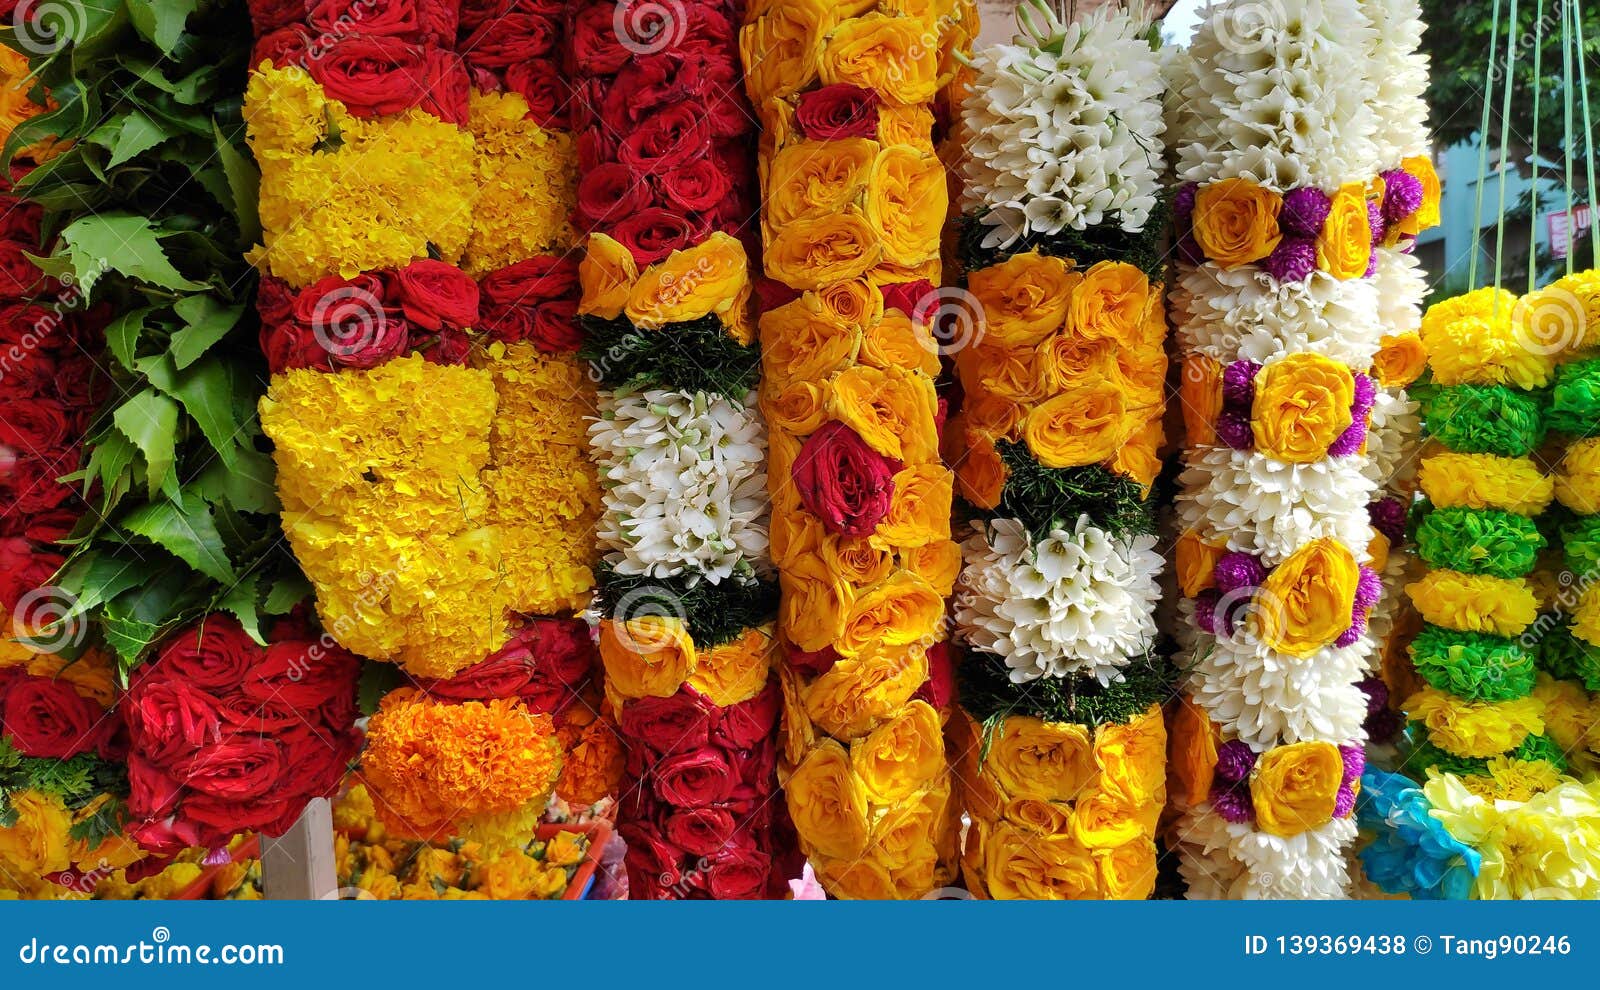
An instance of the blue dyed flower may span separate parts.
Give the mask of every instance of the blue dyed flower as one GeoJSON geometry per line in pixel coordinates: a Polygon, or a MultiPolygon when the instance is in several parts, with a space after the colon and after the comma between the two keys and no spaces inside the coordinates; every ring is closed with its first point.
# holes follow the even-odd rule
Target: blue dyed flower
{"type": "Polygon", "coordinates": [[[1410,778],[1369,767],[1362,776],[1362,788],[1357,809],[1358,825],[1374,839],[1359,853],[1368,878],[1388,894],[1406,893],[1415,899],[1468,899],[1482,860],[1478,851],[1454,838],[1431,813],[1431,804],[1419,786],[1410,778]]]}

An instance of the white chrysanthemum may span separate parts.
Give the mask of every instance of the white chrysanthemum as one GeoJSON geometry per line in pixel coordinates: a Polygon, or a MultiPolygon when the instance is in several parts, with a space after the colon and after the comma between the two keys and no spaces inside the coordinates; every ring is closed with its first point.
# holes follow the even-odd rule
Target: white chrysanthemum
{"type": "Polygon", "coordinates": [[[1195,69],[1183,95],[1209,126],[1196,129],[1179,149],[1179,170],[1182,180],[1202,182],[1245,175],[1280,191],[1299,185],[1314,185],[1329,191],[1346,182],[1367,180],[1377,169],[1376,119],[1371,107],[1377,88],[1366,72],[1376,33],[1357,0],[1304,0],[1290,4],[1262,3],[1258,0],[1232,0],[1209,9],[1189,49],[1195,69]]]}
{"type": "Polygon", "coordinates": [[[1347,647],[1327,646],[1306,659],[1280,654],[1261,642],[1246,622],[1239,622],[1230,637],[1201,636],[1193,651],[1188,684],[1195,702],[1208,712],[1213,721],[1228,727],[1230,733],[1259,749],[1296,742],[1319,741],[1343,744],[1363,737],[1366,697],[1355,684],[1367,674],[1373,645],[1365,635],[1347,647]]]}
{"type": "Polygon", "coordinates": [[[1051,234],[1113,222],[1128,232],[1142,230],[1158,199],[1163,161],[1160,55],[1148,44],[1148,24],[1119,12],[1093,16],[1063,29],[1061,54],[1040,49],[1029,36],[1019,35],[1016,44],[989,46],[973,55],[978,77],[963,106],[966,139],[962,207],[988,225],[984,246],[1008,246],[1028,233],[1051,234]]]}
{"type": "Polygon", "coordinates": [[[1370,521],[1367,510],[1376,486],[1364,475],[1360,455],[1320,460],[1309,464],[1292,464],[1249,451],[1237,451],[1225,448],[1208,448],[1190,453],[1179,481],[1182,491],[1180,502],[1194,502],[1203,528],[1232,549],[1258,554],[1267,566],[1275,566],[1295,550],[1318,537],[1333,537],[1360,554],[1370,541],[1370,521]]]}
{"type": "Polygon", "coordinates": [[[1205,803],[1184,814],[1174,825],[1178,843],[1180,872],[1189,885],[1188,899],[1269,900],[1317,900],[1346,899],[1351,879],[1344,850],[1355,838],[1358,830],[1353,818],[1335,819],[1326,824],[1286,838],[1258,831],[1248,824],[1229,823],[1205,803]]]}
{"type": "Polygon", "coordinates": [[[1370,279],[1339,280],[1319,271],[1300,283],[1279,283],[1253,265],[1227,270],[1209,262],[1182,270],[1173,295],[1173,311],[1179,322],[1179,340],[1187,350],[1197,350],[1222,363],[1243,359],[1264,363],[1283,354],[1317,352],[1360,371],[1368,370],[1388,329],[1379,317],[1379,293],[1370,279]]]}
{"type": "Polygon", "coordinates": [[[1247,894],[1249,885],[1245,864],[1233,854],[1233,835],[1230,824],[1213,810],[1210,802],[1203,802],[1182,814],[1174,824],[1172,834],[1176,841],[1179,871],[1187,886],[1187,900],[1242,900],[1247,894]]]}
{"type": "Polygon", "coordinates": [[[1368,75],[1375,87],[1373,110],[1377,120],[1375,136],[1378,159],[1383,168],[1396,168],[1405,157],[1428,154],[1427,105],[1425,99],[1429,62],[1428,57],[1418,51],[1422,43],[1424,25],[1418,0],[1363,0],[1363,9],[1376,30],[1375,45],[1368,62],[1368,75]]]}
{"type": "Polygon", "coordinates": [[[1154,535],[1115,537],[1093,526],[1085,515],[1070,530],[1056,529],[1035,544],[1020,520],[998,518],[986,527],[980,522],[962,546],[965,563],[954,605],[958,636],[971,648],[1003,657],[1013,682],[1021,683],[1045,676],[1087,675],[1109,684],[1133,656],[1145,654],[1157,633],[1153,612],[1160,595],[1158,580],[1163,564],[1154,535]]]}
{"type": "Polygon", "coordinates": [[[1410,399],[1406,390],[1377,388],[1371,415],[1365,457],[1358,457],[1369,481],[1379,490],[1404,489],[1416,475],[1418,459],[1416,455],[1421,426],[1418,403],[1410,399]]]}
{"type": "Polygon", "coordinates": [[[1380,249],[1378,253],[1378,267],[1371,282],[1378,296],[1378,317],[1386,335],[1396,335],[1419,332],[1421,324],[1424,304],[1429,291],[1426,276],[1421,267],[1421,262],[1413,255],[1390,249],[1380,249]]]}
{"type": "Polygon", "coordinates": [[[631,394],[600,393],[600,417],[589,430],[603,490],[604,512],[596,530],[599,541],[620,573],[668,577],[688,572],[717,582],[735,575],[748,576],[765,569],[768,549],[765,427],[750,393],[743,403],[718,395],[655,389],[631,394]]]}

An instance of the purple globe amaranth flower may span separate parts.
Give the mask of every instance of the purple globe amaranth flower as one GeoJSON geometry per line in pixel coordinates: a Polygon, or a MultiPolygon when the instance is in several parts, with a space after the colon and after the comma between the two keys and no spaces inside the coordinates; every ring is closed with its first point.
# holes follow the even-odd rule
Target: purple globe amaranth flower
{"type": "Polygon", "coordinates": [[[1406,721],[1402,714],[1386,707],[1366,718],[1363,728],[1372,742],[1387,742],[1395,738],[1401,731],[1406,721]]]}
{"type": "Polygon", "coordinates": [[[1222,555],[1214,567],[1213,574],[1216,588],[1222,595],[1241,589],[1258,587],[1266,576],[1266,570],[1256,556],[1240,551],[1231,551],[1222,555]]]}
{"type": "Polygon", "coordinates": [[[1378,249],[1375,245],[1369,253],[1368,265],[1363,275],[1364,278],[1372,278],[1377,274],[1379,263],[1379,253],[1378,249]]]}
{"type": "Polygon", "coordinates": [[[1355,373],[1354,378],[1354,401],[1352,406],[1353,412],[1357,417],[1363,417],[1373,409],[1377,393],[1377,386],[1373,379],[1364,373],[1355,373]]]}
{"type": "Polygon", "coordinates": [[[1356,607],[1369,612],[1378,602],[1381,598],[1383,590],[1381,576],[1370,567],[1362,566],[1359,570],[1359,576],[1354,600],[1356,607]]]}
{"type": "Polygon", "coordinates": [[[1374,246],[1381,244],[1386,237],[1387,225],[1380,205],[1369,200],[1366,204],[1367,208],[1369,227],[1371,234],[1372,242],[1374,246]]]}
{"type": "Polygon", "coordinates": [[[1334,811],[1334,818],[1347,818],[1354,811],[1357,801],[1355,792],[1352,786],[1346,784],[1341,786],[1337,794],[1334,811]]]}
{"type": "Polygon", "coordinates": [[[1280,229],[1287,235],[1299,238],[1313,239],[1319,235],[1331,210],[1331,199],[1315,187],[1302,187],[1290,191],[1284,196],[1279,218],[1280,229]]]}
{"type": "Polygon", "coordinates": [[[1229,410],[1224,410],[1219,417],[1216,426],[1216,433],[1225,445],[1236,450],[1250,450],[1254,444],[1253,431],[1247,418],[1242,414],[1229,410]]]}
{"type": "Polygon", "coordinates": [[[1389,696],[1387,684],[1379,677],[1369,676],[1356,684],[1367,697],[1367,713],[1369,717],[1374,715],[1386,709],[1389,696]]]}
{"type": "Polygon", "coordinates": [[[1230,823],[1239,824],[1247,824],[1254,821],[1255,815],[1252,801],[1247,790],[1222,787],[1217,787],[1212,790],[1210,797],[1214,810],[1230,823]]]}
{"type": "Polygon", "coordinates": [[[1360,778],[1366,767],[1366,754],[1363,746],[1354,744],[1339,745],[1344,767],[1342,783],[1348,784],[1360,778]]]}
{"type": "Polygon", "coordinates": [[[1336,638],[1333,645],[1337,648],[1345,648],[1355,644],[1366,633],[1368,616],[1365,610],[1355,608],[1352,615],[1352,624],[1336,638]]]}
{"type": "Polygon", "coordinates": [[[1187,182],[1178,188],[1174,201],[1174,214],[1179,221],[1188,221],[1192,216],[1196,204],[1198,189],[1198,182],[1187,182]]]}
{"type": "Polygon", "coordinates": [[[1317,259],[1315,241],[1306,237],[1283,237],[1277,246],[1262,263],[1263,269],[1278,283],[1295,283],[1305,281],[1317,268],[1317,259]]]}
{"type": "Polygon", "coordinates": [[[1225,409],[1230,409],[1248,415],[1253,407],[1255,379],[1261,369],[1261,364],[1247,360],[1241,360],[1230,363],[1223,371],[1223,400],[1225,409]]]}
{"type": "Polygon", "coordinates": [[[1218,749],[1215,772],[1219,779],[1232,783],[1243,782],[1255,767],[1258,757],[1254,750],[1247,744],[1239,740],[1231,740],[1222,744],[1218,749]]]}
{"type": "Polygon", "coordinates": [[[1195,603],[1195,623],[1197,627],[1207,634],[1216,635],[1216,606],[1220,596],[1215,589],[1205,589],[1196,596],[1195,603]]]}
{"type": "Polygon", "coordinates": [[[1354,418],[1350,426],[1329,446],[1328,453],[1329,457],[1342,457],[1351,455],[1360,451],[1367,438],[1367,426],[1366,417],[1362,415],[1354,418]]]}
{"type": "Polygon", "coordinates": [[[1372,526],[1387,537],[1392,544],[1397,544],[1404,538],[1405,528],[1406,508],[1399,500],[1389,497],[1369,503],[1368,512],[1372,526]]]}
{"type": "Polygon", "coordinates": [[[1383,216],[1391,223],[1401,221],[1421,208],[1424,197],[1423,185],[1418,178],[1401,169],[1396,169],[1383,172],[1382,177],[1385,183],[1385,191],[1382,206],[1383,216]]]}
{"type": "Polygon", "coordinates": [[[1204,252],[1191,231],[1182,236],[1178,243],[1178,252],[1180,260],[1184,263],[1194,267],[1199,267],[1207,260],[1204,252]]]}

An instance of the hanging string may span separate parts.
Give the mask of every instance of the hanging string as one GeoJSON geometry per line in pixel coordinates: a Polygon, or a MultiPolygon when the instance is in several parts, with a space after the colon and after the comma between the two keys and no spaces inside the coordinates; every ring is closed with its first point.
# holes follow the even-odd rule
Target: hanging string
{"type": "Polygon", "coordinates": [[[1530,194],[1531,198],[1527,282],[1527,293],[1535,291],[1537,278],[1537,238],[1539,211],[1539,193],[1541,162],[1539,153],[1540,107],[1543,86],[1542,67],[1544,0],[1538,0],[1536,8],[1535,39],[1533,62],[1533,118],[1531,150],[1533,180],[1530,194]]]}
{"type": "Polygon", "coordinates": [[[1576,134],[1574,128],[1574,110],[1571,81],[1573,77],[1573,53],[1572,48],[1574,15],[1573,0],[1563,0],[1562,47],[1563,57],[1564,129],[1563,151],[1564,155],[1566,213],[1568,245],[1564,264],[1566,275],[1574,272],[1575,261],[1573,248],[1575,240],[1574,195],[1574,169],[1576,134]]]}
{"type": "Polygon", "coordinates": [[[1518,9],[1518,0],[1510,0],[1510,17],[1506,40],[1506,54],[1505,84],[1502,105],[1501,133],[1498,168],[1499,176],[1499,197],[1496,239],[1495,270],[1494,286],[1497,300],[1502,281],[1506,219],[1506,200],[1507,158],[1511,138],[1510,119],[1517,45],[1518,9]]]}
{"type": "Polygon", "coordinates": [[[1479,131],[1480,145],[1478,168],[1478,181],[1475,198],[1472,249],[1469,265],[1469,288],[1476,288],[1478,284],[1477,274],[1481,247],[1482,215],[1484,188],[1487,170],[1488,136],[1495,77],[1494,53],[1498,43],[1498,33],[1500,17],[1500,0],[1494,0],[1489,58],[1485,73],[1484,94],[1484,104],[1479,131]]]}
{"type": "MultiPolygon", "coordinates": [[[[1590,233],[1593,264],[1600,265],[1600,226],[1595,223],[1594,201],[1596,184],[1596,167],[1592,144],[1594,134],[1587,77],[1587,62],[1581,0],[1573,0],[1573,21],[1575,29],[1577,57],[1580,75],[1580,90],[1585,138],[1584,147],[1586,166],[1587,192],[1585,201],[1590,213],[1590,233]]],[[[1569,226],[1573,222],[1569,216],[1569,226]]]]}

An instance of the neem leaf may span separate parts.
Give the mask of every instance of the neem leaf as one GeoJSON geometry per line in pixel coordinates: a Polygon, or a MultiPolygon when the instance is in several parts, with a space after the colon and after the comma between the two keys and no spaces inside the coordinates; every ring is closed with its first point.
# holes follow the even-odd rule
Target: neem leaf
{"type": "Polygon", "coordinates": [[[59,586],[72,593],[76,600],[73,614],[82,614],[116,597],[141,582],[145,576],[142,562],[123,558],[105,551],[92,551],[73,558],[56,577],[59,586]]]}
{"type": "Polygon", "coordinates": [[[130,669],[137,664],[140,657],[159,633],[159,626],[134,618],[115,616],[107,614],[101,622],[101,632],[106,643],[116,652],[124,669],[130,669]]]}
{"type": "Polygon", "coordinates": [[[73,222],[62,233],[74,275],[86,296],[96,282],[108,269],[169,290],[197,290],[205,288],[204,284],[183,277],[166,256],[148,217],[123,213],[88,214],[73,222]]]}
{"type": "Polygon", "coordinates": [[[223,305],[210,294],[202,293],[183,298],[173,305],[173,309],[186,325],[171,336],[168,350],[177,369],[187,368],[233,328],[244,311],[244,304],[229,306],[223,305]]]}
{"type": "Polygon", "coordinates": [[[175,370],[171,355],[164,354],[159,357],[139,361],[137,370],[147,375],[153,385],[181,402],[185,410],[198,426],[224,464],[230,467],[235,463],[236,437],[240,425],[233,416],[232,387],[232,370],[216,358],[209,358],[183,371],[175,370]]]}
{"type": "Polygon", "coordinates": [[[195,484],[208,500],[215,502],[220,500],[238,511],[268,514],[279,512],[281,506],[277,498],[275,481],[276,473],[271,457],[247,446],[234,448],[234,461],[231,467],[219,460],[207,466],[196,479],[195,484]]]}
{"type": "Polygon", "coordinates": [[[130,160],[173,136],[167,128],[147,115],[134,109],[120,118],[120,122],[110,122],[97,130],[91,139],[96,143],[111,150],[111,156],[106,167],[113,168],[130,160]]]}
{"type": "Polygon", "coordinates": [[[234,580],[234,569],[228,558],[208,505],[197,495],[184,491],[181,501],[159,500],[141,507],[128,514],[121,522],[123,528],[166,549],[197,571],[219,582],[227,583],[234,580]]]}
{"type": "Polygon", "coordinates": [[[134,371],[138,341],[143,330],[146,316],[152,311],[148,307],[130,311],[113,320],[104,331],[108,348],[120,364],[129,371],[134,371]]]}
{"type": "Polygon", "coordinates": [[[260,240],[261,232],[258,209],[258,195],[260,184],[259,170],[251,158],[240,151],[236,143],[224,135],[219,125],[213,122],[213,126],[219,159],[226,175],[232,201],[231,206],[239,226],[241,240],[246,244],[253,244],[260,240]]]}
{"type": "Polygon", "coordinates": [[[272,585],[268,592],[263,608],[268,615],[281,615],[289,612],[312,595],[313,589],[308,580],[299,571],[293,571],[278,578],[272,585]]]}
{"type": "Polygon", "coordinates": [[[197,0],[143,0],[128,4],[131,21],[140,34],[152,42],[166,54],[172,54],[182,36],[186,20],[197,8],[197,0]]]}
{"type": "Polygon", "coordinates": [[[113,421],[118,430],[134,444],[144,456],[146,467],[146,483],[153,497],[161,488],[174,465],[174,444],[180,408],[173,399],[152,389],[147,389],[137,394],[117,408],[113,416],[113,421]]]}
{"type": "Polygon", "coordinates": [[[363,659],[358,685],[358,706],[362,713],[369,716],[376,713],[382,698],[392,690],[406,686],[408,682],[399,668],[393,664],[363,659]]]}
{"type": "Polygon", "coordinates": [[[258,610],[258,602],[260,595],[261,575],[259,571],[247,575],[225,592],[218,601],[217,606],[237,617],[243,629],[257,644],[265,645],[265,640],[260,630],[258,610]]]}

